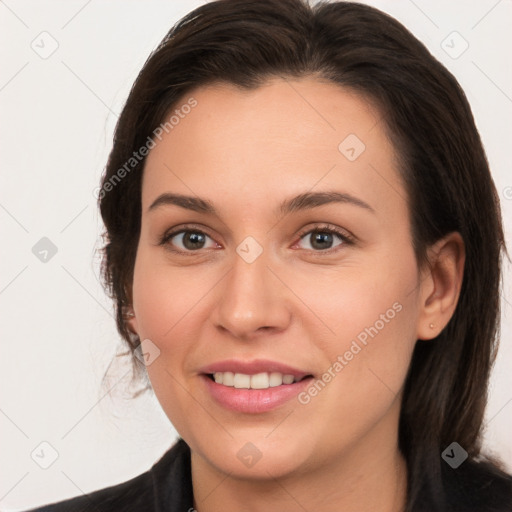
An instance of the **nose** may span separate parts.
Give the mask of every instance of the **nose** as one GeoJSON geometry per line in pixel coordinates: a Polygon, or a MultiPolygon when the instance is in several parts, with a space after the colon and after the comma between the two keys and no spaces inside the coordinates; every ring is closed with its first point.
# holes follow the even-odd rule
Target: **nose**
{"type": "Polygon", "coordinates": [[[283,282],[285,280],[276,270],[269,267],[265,251],[254,261],[249,263],[237,254],[234,255],[234,264],[223,280],[223,284],[220,290],[220,298],[213,311],[212,318],[214,324],[218,329],[229,332],[233,337],[247,341],[255,339],[259,336],[281,332],[286,329],[291,320],[291,299],[293,295],[283,282]]]}

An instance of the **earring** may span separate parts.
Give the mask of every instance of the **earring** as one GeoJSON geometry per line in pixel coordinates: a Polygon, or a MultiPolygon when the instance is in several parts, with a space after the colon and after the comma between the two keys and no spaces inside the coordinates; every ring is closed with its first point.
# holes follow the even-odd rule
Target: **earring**
{"type": "Polygon", "coordinates": [[[430,323],[429,325],[430,329],[434,329],[435,325],[434,327],[434,323],[430,323]]]}

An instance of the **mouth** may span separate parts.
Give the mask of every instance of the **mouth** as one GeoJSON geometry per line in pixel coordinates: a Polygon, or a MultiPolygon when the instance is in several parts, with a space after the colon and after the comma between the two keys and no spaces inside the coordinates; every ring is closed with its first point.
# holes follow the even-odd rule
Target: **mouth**
{"type": "Polygon", "coordinates": [[[284,405],[305,389],[314,379],[313,373],[297,369],[277,362],[261,360],[251,361],[230,360],[213,364],[201,369],[200,374],[205,386],[204,390],[208,397],[218,405],[233,412],[254,414],[268,412],[284,405]]]}
{"type": "Polygon", "coordinates": [[[272,388],[284,385],[289,385],[300,382],[306,379],[313,378],[313,374],[309,374],[302,376],[296,376],[292,374],[287,374],[279,372],[262,372],[255,374],[249,374],[229,372],[215,372],[213,373],[203,374],[212,381],[223,386],[239,389],[265,389],[272,388]]]}

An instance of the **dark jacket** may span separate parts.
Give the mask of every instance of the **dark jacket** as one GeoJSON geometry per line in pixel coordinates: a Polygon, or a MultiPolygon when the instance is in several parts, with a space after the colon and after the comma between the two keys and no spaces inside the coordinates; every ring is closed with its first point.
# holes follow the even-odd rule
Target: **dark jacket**
{"type": "Polygon", "coordinates": [[[125,482],[84,495],[36,508],[26,512],[171,512],[175,511],[186,512],[193,510],[193,501],[189,446],[180,438],[147,472],[125,482]]]}
{"type": "MultiPolygon", "coordinates": [[[[128,481],[84,495],[34,509],[26,512],[193,512],[193,500],[190,459],[190,450],[185,441],[179,439],[148,471],[128,481]]],[[[512,512],[512,477],[496,469],[492,466],[468,460],[455,470],[447,467],[443,470],[446,493],[446,502],[441,511],[428,512],[512,512]]]]}

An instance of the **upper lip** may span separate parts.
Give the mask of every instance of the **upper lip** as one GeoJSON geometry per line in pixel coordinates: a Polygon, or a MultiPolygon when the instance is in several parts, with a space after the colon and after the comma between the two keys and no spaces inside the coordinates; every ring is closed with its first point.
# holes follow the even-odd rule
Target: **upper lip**
{"type": "Polygon", "coordinates": [[[212,374],[216,372],[228,372],[252,375],[265,372],[278,372],[283,374],[292,375],[297,380],[312,374],[310,373],[276,361],[260,359],[249,361],[231,359],[216,362],[203,367],[200,369],[200,373],[208,374],[212,374]]]}

